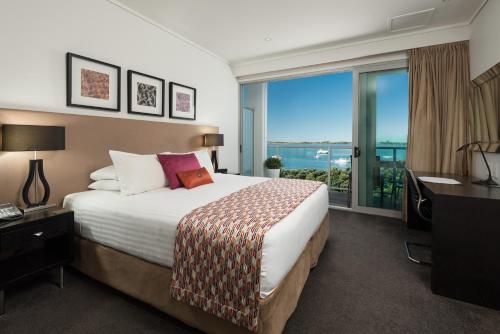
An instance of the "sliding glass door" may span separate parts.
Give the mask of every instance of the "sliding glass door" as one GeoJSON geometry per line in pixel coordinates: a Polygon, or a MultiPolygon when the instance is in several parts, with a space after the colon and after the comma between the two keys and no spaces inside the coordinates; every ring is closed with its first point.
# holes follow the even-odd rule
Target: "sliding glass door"
{"type": "Polygon", "coordinates": [[[358,88],[359,93],[357,123],[357,142],[355,155],[357,159],[357,208],[375,212],[379,210],[385,210],[400,211],[402,206],[404,171],[406,159],[408,112],[408,75],[407,68],[397,68],[370,72],[359,73],[358,88]]]}
{"type": "Polygon", "coordinates": [[[406,156],[408,113],[408,83],[407,62],[403,60],[395,62],[355,67],[352,70],[241,85],[241,171],[243,175],[263,176],[263,163],[266,158],[275,156],[281,158],[283,165],[280,177],[322,181],[328,186],[330,205],[351,208],[359,211],[394,216],[401,215],[404,171],[406,156]]]}

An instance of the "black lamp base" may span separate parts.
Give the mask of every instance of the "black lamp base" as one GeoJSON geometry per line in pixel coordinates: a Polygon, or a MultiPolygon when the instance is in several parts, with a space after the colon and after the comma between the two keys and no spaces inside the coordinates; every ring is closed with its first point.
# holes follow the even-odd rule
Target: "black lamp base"
{"type": "Polygon", "coordinates": [[[217,152],[216,150],[212,150],[211,156],[211,160],[214,168],[214,170],[218,170],[217,152]]]}
{"type": "Polygon", "coordinates": [[[475,184],[483,185],[491,187],[500,187],[500,185],[496,182],[490,177],[486,178],[488,179],[480,180],[476,180],[470,181],[475,184]]]}
{"type": "Polygon", "coordinates": [[[46,205],[50,196],[50,188],[48,183],[45,177],[43,167],[43,159],[35,159],[29,161],[29,170],[28,177],[22,191],[22,195],[24,203],[26,204],[27,208],[32,208],[46,205]],[[43,185],[44,193],[42,200],[34,203],[30,200],[29,196],[29,192],[34,180],[35,182],[35,192],[36,194],[37,181],[38,177],[43,185]]]}

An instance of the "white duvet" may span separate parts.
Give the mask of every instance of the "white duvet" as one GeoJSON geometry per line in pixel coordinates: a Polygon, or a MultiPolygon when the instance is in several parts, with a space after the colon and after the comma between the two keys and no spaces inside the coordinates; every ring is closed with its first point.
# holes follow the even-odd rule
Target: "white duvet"
{"type": "MultiPolygon", "coordinates": [[[[132,196],[122,196],[119,192],[95,190],[67,195],[63,207],[74,210],[75,214],[75,232],[85,238],[163,266],[172,267],[176,228],[182,217],[194,209],[209,203],[247,186],[268,180],[263,178],[216,174],[213,183],[188,190],[184,188],[174,190],[164,188],[132,196]]],[[[326,184],[312,194],[290,214],[266,233],[264,239],[261,272],[261,297],[265,298],[276,288],[292,267],[310,239],[319,227],[328,209],[328,196],[326,184]]]]}

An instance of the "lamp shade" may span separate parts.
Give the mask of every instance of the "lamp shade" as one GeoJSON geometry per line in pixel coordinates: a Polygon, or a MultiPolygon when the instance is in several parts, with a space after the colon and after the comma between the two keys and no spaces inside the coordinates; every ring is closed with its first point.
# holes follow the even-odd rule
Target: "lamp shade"
{"type": "Polygon", "coordinates": [[[204,146],[210,147],[215,146],[224,146],[224,135],[222,134],[205,134],[204,139],[204,146]]]}
{"type": "Polygon", "coordinates": [[[65,150],[65,127],[59,126],[47,126],[25,125],[20,125],[4,124],[2,127],[2,151],[40,151],[65,150]]]}

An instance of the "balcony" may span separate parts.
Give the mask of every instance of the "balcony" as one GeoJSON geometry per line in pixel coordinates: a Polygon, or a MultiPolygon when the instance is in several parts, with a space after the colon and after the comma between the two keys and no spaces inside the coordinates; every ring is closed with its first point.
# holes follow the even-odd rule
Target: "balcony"
{"type": "MultiPolygon", "coordinates": [[[[282,160],[284,166],[280,177],[322,181],[328,186],[330,204],[339,206],[352,207],[352,144],[291,144],[269,143],[267,156],[279,156],[282,160]]],[[[406,146],[384,145],[376,145],[376,158],[372,165],[369,183],[370,190],[359,196],[366,196],[369,206],[387,209],[400,210],[402,201],[402,191],[406,154],[406,146]]]]}

